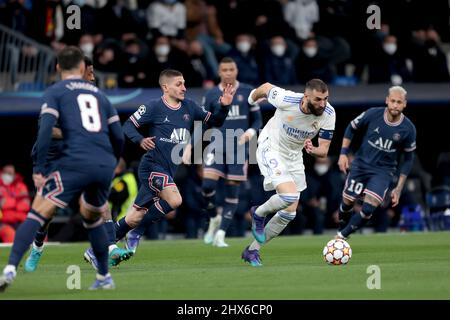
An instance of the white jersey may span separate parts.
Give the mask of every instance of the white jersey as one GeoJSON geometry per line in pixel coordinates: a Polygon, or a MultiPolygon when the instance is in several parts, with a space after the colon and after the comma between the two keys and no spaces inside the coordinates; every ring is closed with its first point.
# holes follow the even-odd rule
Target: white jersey
{"type": "Polygon", "coordinates": [[[319,131],[334,131],[336,118],[334,109],[328,102],[323,113],[320,117],[312,114],[306,114],[300,109],[302,99],[304,94],[287,90],[277,87],[273,87],[269,92],[268,97],[268,101],[277,108],[273,116],[264,127],[258,139],[259,145],[267,139],[272,150],[278,152],[283,157],[296,162],[302,160],[302,150],[306,139],[311,139],[316,136],[319,131]]]}

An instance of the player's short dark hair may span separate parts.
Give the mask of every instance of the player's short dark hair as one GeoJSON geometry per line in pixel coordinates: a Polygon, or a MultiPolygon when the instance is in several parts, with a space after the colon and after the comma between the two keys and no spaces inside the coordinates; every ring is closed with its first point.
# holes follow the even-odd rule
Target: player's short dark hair
{"type": "Polygon", "coordinates": [[[166,78],[172,78],[176,77],[183,76],[183,75],[180,71],[172,69],[165,69],[160,73],[159,80],[159,84],[162,85],[163,83],[163,79],[166,78]]]}
{"type": "Polygon", "coordinates": [[[323,93],[328,91],[328,86],[322,80],[318,79],[311,79],[306,83],[305,90],[315,90],[319,92],[323,93]]]}
{"type": "Polygon", "coordinates": [[[86,67],[94,65],[93,64],[92,59],[88,58],[90,57],[84,56],[84,60],[85,64],[86,67]]]}
{"type": "Polygon", "coordinates": [[[80,63],[84,61],[84,56],[82,52],[78,47],[72,46],[68,46],[61,50],[61,51],[57,56],[58,63],[61,70],[71,70],[78,67],[80,63]]]}
{"type": "Polygon", "coordinates": [[[225,63],[236,63],[234,59],[230,57],[225,57],[221,59],[220,64],[225,63]]]}

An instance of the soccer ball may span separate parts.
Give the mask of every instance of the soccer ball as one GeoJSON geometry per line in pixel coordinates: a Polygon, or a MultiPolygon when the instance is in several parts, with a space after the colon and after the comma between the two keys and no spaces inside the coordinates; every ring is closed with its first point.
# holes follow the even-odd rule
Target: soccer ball
{"type": "Polygon", "coordinates": [[[343,265],[348,263],[352,255],[352,250],[349,244],[345,240],[339,239],[334,239],[329,241],[326,245],[323,250],[323,255],[324,261],[331,265],[343,265]]]}

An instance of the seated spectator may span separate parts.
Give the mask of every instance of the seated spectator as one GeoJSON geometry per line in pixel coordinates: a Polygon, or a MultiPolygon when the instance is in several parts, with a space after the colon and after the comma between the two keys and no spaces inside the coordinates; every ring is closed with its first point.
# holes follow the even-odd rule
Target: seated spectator
{"type": "Polygon", "coordinates": [[[195,40],[188,43],[187,52],[192,69],[191,68],[191,73],[184,74],[185,79],[190,86],[194,87],[198,87],[209,88],[214,86],[215,71],[211,70],[206,58],[202,43],[197,40],[195,40]]]}
{"type": "Polygon", "coordinates": [[[176,69],[183,73],[187,78],[194,72],[188,56],[186,53],[172,46],[169,38],[164,36],[159,36],[154,40],[153,49],[150,53],[148,70],[147,75],[148,82],[146,83],[151,87],[159,87],[159,75],[162,70],[167,69],[176,69]]]}
{"type": "Polygon", "coordinates": [[[264,80],[276,85],[293,85],[297,83],[294,65],[294,61],[297,54],[295,49],[292,44],[289,48],[287,41],[281,36],[275,36],[270,39],[270,49],[266,51],[264,58],[264,80]]]}
{"type": "Polygon", "coordinates": [[[237,67],[239,71],[237,79],[241,82],[257,86],[261,81],[259,75],[259,71],[256,57],[255,53],[253,49],[255,44],[255,38],[249,34],[244,33],[240,34],[236,37],[235,47],[231,49],[229,55],[236,63],[237,67]]]}
{"type": "Polygon", "coordinates": [[[401,85],[404,81],[409,81],[411,77],[406,65],[406,60],[402,53],[398,48],[396,36],[391,35],[387,35],[383,40],[382,44],[377,46],[374,51],[368,64],[368,74],[369,76],[368,83],[390,83],[393,85],[401,85]]]}
{"type": "Polygon", "coordinates": [[[218,59],[226,55],[231,48],[229,44],[224,41],[223,37],[223,33],[217,21],[217,11],[215,7],[204,0],[185,0],[187,21],[186,36],[187,40],[191,41],[195,40],[199,41],[202,45],[205,57],[210,70],[212,70],[214,77],[218,76],[217,72],[218,68],[218,59]]]}
{"type": "Polygon", "coordinates": [[[333,69],[329,58],[327,58],[319,46],[315,38],[310,38],[303,41],[302,49],[297,57],[295,65],[297,77],[300,83],[305,83],[310,80],[314,78],[318,78],[328,83],[332,82],[335,75],[335,73],[333,69]]]}
{"type": "Polygon", "coordinates": [[[142,52],[141,46],[140,42],[136,39],[130,39],[125,44],[125,48],[123,66],[122,70],[119,75],[119,86],[123,88],[136,87],[144,87],[147,82],[146,80],[147,76],[145,72],[147,68],[147,58],[142,52]]]}
{"type": "Polygon", "coordinates": [[[150,31],[155,35],[162,35],[175,38],[183,38],[186,26],[186,9],[185,5],[177,0],[159,0],[150,4],[147,10],[147,20],[150,31]]]}
{"type": "Polygon", "coordinates": [[[83,34],[79,40],[79,41],[78,45],[83,52],[84,55],[91,59],[93,58],[93,54],[95,46],[94,38],[92,35],[88,34],[83,34]]]}
{"type": "Polygon", "coordinates": [[[437,32],[433,29],[423,30],[417,30],[413,32],[412,46],[410,50],[413,67],[412,77],[414,82],[443,82],[450,81],[450,77],[448,67],[446,55],[441,46],[440,42],[440,38],[437,32]]]}
{"type": "Polygon", "coordinates": [[[9,243],[13,243],[16,228],[25,220],[30,207],[30,200],[28,188],[25,184],[21,175],[16,173],[14,165],[5,165],[0,173],[0,241],[9,243]]]}
{"type": "Polygon", "coordinates": [[[284,17],[287,23],[295,30],[297,38],[304,40],[311,36],[312,31],[314,23],[319,22],[319,7],[316,0],[296,0],[287,2],[283,5],[283,9],[284,17]]]}

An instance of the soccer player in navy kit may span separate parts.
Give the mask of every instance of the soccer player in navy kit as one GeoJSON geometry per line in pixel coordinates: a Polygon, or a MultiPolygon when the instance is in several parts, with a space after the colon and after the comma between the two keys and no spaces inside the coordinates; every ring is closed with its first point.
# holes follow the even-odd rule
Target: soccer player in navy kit
{"type": "Polygon", "coordinates": [[[186,87],[183,76],[179,71],[167,69],[161,72],[159,82],[163,92],[163,96],[140,106],[136,112],[126,121],[123,127],[126,135],[133,142],[140,145],[147,153],[142,157],[139,169],[139,178],[141,185],[134,204],[125,217],[116,223],[116,236],[118,240],[124,237],[128,231],[138,226],[144,217],[150,220],[157,220],[181,205],[182,199],[178,189],[172,178],[181,159],[182,148],[190,141],[190,133],[194,120],[200,120],[208,126],[221,126],[226,117],[235,92],[232,85],[227,85],[224,89],[223,94],[216,102],[217,107],[214,114],[200,107],[193,101],[185,98],[186,87]],[[139,133],[138,128],[149,123],[149,131],[146,138],[139,133]]]}
{"type": "Polygon", "coordinates": [[[248,104],[247,97],[254,88],[246,84],[237,81],[238,70],[234,60],[227,57],[220,61],[218,73],[221,81],[216,87],[208,91],[204,98],[204,105],[207,110],[214,111],[215,103],[222,93],[224,87],[228,84],[232,84],[236,91],[229,113],[223,125],[216,130],[220,130],[223,142],[215,140],[208,147],[204,161],[204,170],[202,187],[203,191],[205,209],[210,219],[209,227],[204,236],[204,242],[219,247],[228,247],[224,240],[226,232],[231,223],[238,204],[240,182],[247,180],[247,155],[245,145],[257,132],[262,127],[262,119],[260,108],[258,104],[252,106],[248,104]],[[220,177],[225,179],[225,202],[222,214],[218,215],[216,209],[216,195],[217,184],[220,177]],[[237,144],[235,137],[239,138],[237,144]]]}
{"type": "Polygon", "coordinates": [[[413,152],[416,148],[416,129],[414,125],[403,113],[407,103],[406,97],[407,93],[405,89],[399,86],[390,87],[386,101],[387,107],[381,107],[369,109],[350,122],[345,132],[342,144],[341,153],[338,163],[340,170],[346,173],[350,166],[348,158],[349,148],[354,134],[363,135],[361,146],[356,153],[346,180],[342,196],[342,201],[339,209],[340,225],[336,238],[346,239],[350,234],[363,227],[368,221],[377,207],[383,202],[387,191],[397,171],[399,168],[399,177],[397,185],[391,192],[392,206],[396,206],[399,201],[400,195],[407,177],[413,165],[414,156],[413,152]],[[353,214],[353,206],[356,199],[363,196],[364,200],[361,212],[353,214]],[[403,152],[404,160],[398,169],[398,157],[403,152]]]}
{"type": "Polygon", "coordinates": [[[13,282],[21,259],[33,241],[37,231],[53,217],[56,207],[66,207],[71,200],[81,195],[80,211],[83,217],[83,224],[87,228],[91,245],[99,263],[96,280],[90,289],[113,289],[115,285],[108,271],[108,243],[107,236],[101,215],[107,206],[107,200],[115,166],[123,148],[124,138],[118,115],[105,96],[99,89],[87,81],[82,79],[85,69],[84,57],[80,49],[68,46],[58,54],[58,63],[57,68],[61,73],[62,80],[47,89],[44,94],[36,149],[36,164],[34,168],[33,179],[38,192],[26,220],[18,228],[7,266],[3,269],[3,274],[0,278],[0,292],[13,282]],[[47,163],[48,150],[51,140],[52,129],[58,121],[64,141],[62,152],[54,167],[56,171],[50,172],[47,163]]]}
{"type": "MultiPolygon", "coordinates": [[[[117,265],[120,261],[129,259],[132,253],[117,246],[115,240],[115,231],[114,222],[112,219],[111,212],[108,208],[103,214],[109,242],[109,246],[108,248],[111,265],[117,265]]],[[[44,247],[44,241],[48,233],[48,227],[51,221],[49,221],[40,228],[36,234],[35,238],[31,247],[30,253],[25,262],[24,267],[25,271],[32,272],[36,270],[43,253],[44,247]]],[[[50,144],[46,161],[47,171],[52,172],[56,170],[56,165],[58,160],[61,155],[64,145],[63,135],[57,123],[52,129],[52,139],[50,144]]],[[[86,56],[84,57],[85,67],[85,71],[83,75],[83,79],[93,83],[95,82],[95,75],[92,60],[86,56]]],[[[84,259],[92,264],[95,270],[99,269],[96,263],[95,255],[92,248],[90,248],[84,252],[84,259]]],[[[34,167],[36,166],[37,156],[36,142],[33,146],[31,155],[34,167]]],[[[36,201],[38,201],[42,198],[37,198],[36,201]]]]}

